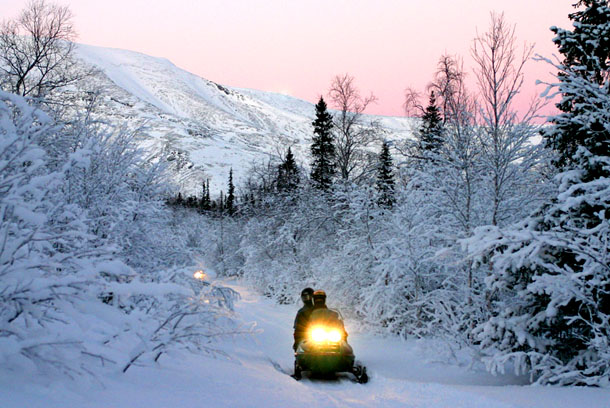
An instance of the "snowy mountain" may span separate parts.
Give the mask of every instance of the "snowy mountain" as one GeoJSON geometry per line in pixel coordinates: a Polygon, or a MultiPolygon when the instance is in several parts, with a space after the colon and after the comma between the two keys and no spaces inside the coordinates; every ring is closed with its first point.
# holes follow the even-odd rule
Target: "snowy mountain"
{"type": "MultiPolygon", "coordinates": [[[[314,110],[313,104],[290,96],[261,91],[223,86],[180,69],[166,59],[147,56],[136,52],[83,45],[79,45],[76,52],[79,59],[97,70],[96,74],[87,80],[87,86],[94,85],[100,89],[102,97],[100,116],[117,124],[134,128],[144,125],[140,132],[140,144],[154,157],[169,161],[176,171],[177,180],[184,190],[198,191],[201,180],[211,177],[211,190],[216,191],[225,188],[229,170],[233,166],[237,183],[246,175],[250,163],[263,160],[291,145],[300,163],[307,165],[314,110]]],[[[409,118],[387,117],[370,117],[378,120],[390,138],[403,138],[409,135],[412,122],[409,118]]]]}

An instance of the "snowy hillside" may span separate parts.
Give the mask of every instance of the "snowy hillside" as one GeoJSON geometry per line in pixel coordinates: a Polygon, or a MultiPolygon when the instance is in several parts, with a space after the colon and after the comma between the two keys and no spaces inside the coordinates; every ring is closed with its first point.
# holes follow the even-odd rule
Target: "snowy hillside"
{"type": "MultiPolygon", "coordinates": [[[[106,119],[121,125],[127,124],[133,128],[144,125],[140,142],[152,156],[164,158],[174,164],[179,182],[184,189],[198,191],[198,185],[203,178],[211,177],[212,192],[224,188],[230,167],[234,168],[237,184],[245,176],[251,162],[262,160],[291,145],[299,161],[306,166],[314,114],[313,104],[289,96],[267,92],[223,86],[184,71],[167,60],[129,51],[80,45],[76,48],[78,57],[98,70],[93,78],[87,79],[101,89],[103,97],[101,115],[106,119]]],[[[411,121],[407,118],[377,117],[391,138],[405,138],[410,132],[411,121]]]]}

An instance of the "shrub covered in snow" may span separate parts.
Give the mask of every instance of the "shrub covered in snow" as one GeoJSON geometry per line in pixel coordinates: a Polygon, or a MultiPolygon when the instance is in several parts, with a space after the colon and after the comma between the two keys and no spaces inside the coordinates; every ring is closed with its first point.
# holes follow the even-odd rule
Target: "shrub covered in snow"
{"type": "Polygon", "coordinates": [[[46,115],[31,106],[22,98],[2,92],[0,98],[0,358],[2,367],[10,369],[35,367],[41,370],[59,371],[71,376],[97,372],[102,367],[126,370],[135,363],[156,360],[173,347],[216,352],[211,341],[216,337],[245,331],[234,320],[231,314],[232,304],[237,295],[229,289],[210,285],[191,285],[193,278],[185,269],[193,263],[193,253],[183,236],[187,224],[176,223],[172,212],[163,205],[167,186],[162,167],[144,161],[127,133],[92,127],[78,138],[72,149],[44,151],[61,133],[61,127],[46,115]]]}

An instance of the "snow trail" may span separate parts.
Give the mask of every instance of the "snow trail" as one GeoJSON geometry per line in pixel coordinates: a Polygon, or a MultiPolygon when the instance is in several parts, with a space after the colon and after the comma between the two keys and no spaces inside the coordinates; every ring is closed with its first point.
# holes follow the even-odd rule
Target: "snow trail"
{"type": "Polygon", "coordinates": [[[93,408],[232,407],[308,407],[324,407],[493,408],[515,408],[610,407],[610,390],[586,388],[533,387],[520,385],[524,380],[515,376],[493,377],[486,373],[438,363],[427,362],[421,344],[350,331],[349,321],[346,326],[357,358],[368,367],[371,379],[368,384],[357,384],[346,374],[330,380],[307,379],[297,382],[289,376],[293,369],[292,340],[292,326],[298,305],[277,305],[237,281],[220,281],[239,292],[242,298],[236,305],[236,313],[247,322],[256,322],[256,334],[224,342],[220,347],[232,356],[231,360],[212,358],[190,354],[172,354],[161,359],[158,367],[134,367],[126,373],[103,379],[104,386],[88,381],[67,382],[56,379],[31,378],[32,374],[0,372],[0,407],[93,408]]]}

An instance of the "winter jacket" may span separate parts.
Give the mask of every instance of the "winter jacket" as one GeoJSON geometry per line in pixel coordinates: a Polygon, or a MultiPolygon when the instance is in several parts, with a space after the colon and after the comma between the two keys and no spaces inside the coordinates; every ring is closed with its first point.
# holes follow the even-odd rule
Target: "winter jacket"
{"type": "Polygon", "coordinates": [[[306,337],[308,324],[309,322],[310,316],[313,310],[313,304],[305,304],[297,313],[294,323],[294,342],[293,349],[297,350],[296,349],[297,345],[301,341],[306,337]]]}

